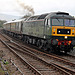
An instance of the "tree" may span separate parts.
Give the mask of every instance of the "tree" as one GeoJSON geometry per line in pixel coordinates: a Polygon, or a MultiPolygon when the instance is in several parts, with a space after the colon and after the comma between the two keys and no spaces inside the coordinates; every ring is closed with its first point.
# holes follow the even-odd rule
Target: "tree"
{"type": "Polygon", "coordinates": [[[3,20],[0,20],[0,28],[3,28],[3,24],[8,21],[3,20]]]}

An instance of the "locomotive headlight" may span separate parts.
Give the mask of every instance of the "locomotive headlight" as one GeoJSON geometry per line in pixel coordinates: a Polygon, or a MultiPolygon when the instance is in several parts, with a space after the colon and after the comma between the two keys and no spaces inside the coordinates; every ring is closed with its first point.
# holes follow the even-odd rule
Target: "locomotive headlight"
{"type": "Polygon", "coordinates": [[[63,37],[66,39],[67,39],[67,36],[63,37]]]}
{"type": "Polygon", "coordinates": [[[69,33],[69,31],[66,32],[69,33]]]}
{"type": "Polygon", "coordinates": [[[74,30],[71,31],[74,32],[74,30]]]}
{"type": "Polygon", "coordinates": [[[58,32],[60,33],[60,29],[58,32]]]}

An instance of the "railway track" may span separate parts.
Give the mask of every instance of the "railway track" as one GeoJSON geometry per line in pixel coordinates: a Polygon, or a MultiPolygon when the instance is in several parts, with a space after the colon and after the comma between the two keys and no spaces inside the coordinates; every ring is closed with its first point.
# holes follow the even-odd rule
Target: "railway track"
{"type": "MultiPolygon", "coordinates": [[[[67,74],[75,74],[75,70],[74,69],[75,69],[75,67],[71,67],[71,66],[74,66],[75,64],[72,63],[70,61],[66,60],[68,64],[68,65],[65,65],[69,67],[64,67],[64,65],[62,67],[61,64],[58,64],[58,62],[57,63],[53,63],[56,62],[53,57],[53,58],[47,55],[49,55],[44,53],[42,54],[42,52],[37,52],[33,50],[33,52],[30,51],[30,48],[26,47],[26,49],[25,49],[25,47],[22,47],[17,44],[15,42],[11,42],[14,43],[13,45],[15,44],[17,47],[15,47],[10,44],[8,44],[11,48],[18,50],[21,48],[21,49],[24,49],[21,51],[22,53],[24,53],[24,50],[26,50],[26,54],[28,53],[28,54],[31,54],[34,58],[37,58],[38,60],[41,60],[43,62],[48,65],[48,66],[52,64],[52,65],[54,65],[67,73],[67,74]],[[18,47],[20,48],[18,49],[18,47]],[[28,48],[29,50],[27,50],[28,48]],[[33,52],[35,52],[34,54],[33,52]],[[36,55],[35,53],[37,53],[36,55]],[[42,57],[40,58],[40,57],[42,57]],[[48,61],[48,60],[50,60],[48,61]],[[69,66],[69,65],[71,65],[69,66]],[[23,52],[22,51],[23,51],[23,52]],[[34,55],[34,56],[33,55],[34,55]],[[37,56],[38,55],[38,56],[37,56]],[[43,59],[43,60],[42,60],[43,59]],[[53,60],[52,60],[53,59],[53,60]],[[70,63],[69,62],[70,62],[70,63]]],[[[57,59],[57,57],[55,57],[55,59],[57,59]]],[[[65,62],[61,59],[61,61],[65,62]]],[[[60,58],[58,60],[60,61],[60,60],[59,60],[60,58]]],[[[32,50],[32,49],[31,49],[32,50]]],[[[23,56],[24,57],[24,56],[23,56]]],[[[54,57],[54,56],[53,56],[54,57]]],[[[64,59],[65,60],[65,59],[64,59]]],[[[46,69],[45,69],[46,70],[46,69]]],[[[63,73],[64,73],[64,72],[63,73]]]]}
{"type": "Polygon", "coordinates": [[[75,63],[75,56],[68,54],[64,55],[62,55],[62,58],[69,60],[73,63],[75,63]]]}
{"type": "Polygon", "coordinates": [[[52,53],[49,53],[48,52],[41,49],[38,49],[39,48],[32,45],[27,44],[23,43],[23,42],[15,38],[13,40],[11,36],[9,37],[9,40],[8,37],[2,34],[6,39],[10,41],[10,40],[16,41],[17,43],[22,44],[23,48],[24,46],[27,47],[27,46],[33,47],[35,49],[39,50],[39,51],[43,51],[43,52],[60,58],[68,59],[70,61],[75,63],[75,56],[69,54],[60,54],[60,55],[59,54],[52,54],[52,53]],[[10,37],[11,37],[11,38],[10,37]],[[26,46],[25,46],[26,45],[26,46]]]}
{"type": "MultiPolygon", "coordinates": [[[[27,46],[33,47],[35,49],[39,50],[39,51],[43,51],[44,53],[51,54],[51,53],[48,52],[38,48],[39,48],[32,45],[26,44],[21,41],[21,40],[14,38],[11,36],[10,35],[7,35],[2,32],[0,33],[2,36],[5,37],[6,39],[10,41],[16,41],[18,43],[22,44],[24,46],[26,45],[27,46]]],[[[67,59],[67,58],[70,58],[68,60],[72,58],[74,58],[75,59],[75,56],[72,55],[72,54],[60,54],[60,55],[59,54],[52,54],[53,55],[58,57],[62,57],[61,55],[63,55],[63,58],[67,59]],[[59,55],[59,56],[58,56],[59,55]]]]}
{"type": "MultiPolygon", "coordinates": [[[[44,64],[46,64],[46,65],[43,65],[43,64],[38,62],[38,60],[37,61],[35,64],[33,63],[35,66],[35,67],[37,62],[39,63],[38,65],[40,69],[40,66],[44,67],[41,70],[43,70],[43,73],[42,74],[36,69],[27,62],[26,59],[21,56],[22,56],[15,52],[12,48],[9,47],[3,40],[0,39],[2,43],[5,44],[14,54],[17,55],[24,64],[27,65],[27,66],[30,70],[32,70],[32,72],[34,72],[34,74],[37,74],[37,75],[44,75],[45,74],[45,75],[48,75],[51,74],[52,71],[52,74],[54,74],[54,75],[60,75],[60,74],[70,75],[71,74],[65,71],[64,70],[52,64],[48,64],[48,63],[46,63],[46,62],[40,59],[41,62],[44,62],[44,64]],[[50,66],[52,66],[54,69],[56,69],[56,70],[53,70],[52,68],[50,69],[50,66]],[[45,69],[46,73],[44,72],[45,69]],[[59,70],[59,72],[57,71],[56,70],[59,70]],[[47,73],[47,71],[50,71],[47,73]],[[46,66],[47,65],[47,66],[46,66]],[[49,67],[49,68],[48,68],[49,67]],[[62,73],[61,72],[62,72],[62,73]]],[[[26,53],[26,54],[29,55],[26,53]]],[[[28,57],[27,57],[28,60],[28,57]]],[[[34,61],[34,60],[31,60],[34,61]]],[[[36,57],[38,59],[37,57],[36,57]]],[[[32,59],[30,58],[30,59],[32,59]]],[[[30,55],[30,54],[29,54],[30,55]]],[[[24,56],[25,57],[25,56],[24,56]]],[[[34,56],[33,57],[34,57],[34,56]]]]}
{"type": "MultiPolygon", "coordinates": [[[[75,63],[75,56],[72,56],[73,55],[67,54],[67,55],[63,55],[61,56],[61,55],[59,56],[59,55],[53,54],[51,53],[49,54],[48,52],[44,51],[44,53],[43,52],[38,51],[34,49],[31,49],[28,47],[27,46],[31,46],[31,45],[27,45],[26,46],[24,44],[19,43],[18,41],[15,42],[19,43],[23,47],[31,50],[31,51],[36,52],[41,55],[42,54],[48,55],[50,57],[51,56],[52,58],[54,58],[60,61],[61,58],[61,61],[63,61],[64,62],[65,61],[65,63],[67,63],[68,64],[74,66],[73,64],[71,64],[71,61],[72,63],[75,63]],[[70,64],[69,64],[70,61],[70,64]],[[65,60],[65,59],[67,59],[65,60]],[[46,53],[45,53],[46,52],[46,53]],[[59,58],[59,59],[58,58],[59,58]]],[[[37,47],[33,46],[33,48],[35,47],[36,49],[38,49],[37,47]]],[[[11,39],[8,39],[10,41],[11,39]]],[[[41,49],[40,49],[42,51],[41,49]]],[[[5,36],[6,37],[6,36],[5,36]]],[[[14,42],[13,42],[14,43],[14,42]]]]}
{"type": "Polygon", "coordinates": [[[47,63],[51,63],[55,65],[61,66],[62,68],[64,68],[65,70],[68,69],[68,70],[70,73],[73,73],[73,74],[75,73],[75,70],[74,69],[75,69],[75,64],[70,62],[71,61],[65,60],[65,59],[60,59],[61,58],[53,57],[49,55],[49,56],[45,54],[43,54],[42,53],[40,54],[40,51],[39,54],[35,54],[36,53],[31,51],[32,49],[30,49],[29,48],[28,49],[27,48],[26,49],[18,45],[18,44],[14,43],[15,45],[17,45],[18,47],[16,47],[9,44],[9,46],[11,46],[13,49],[19,50],[21,48],[21,49],[24,49],[22,50],[23,52],[22,53],[24,53],[25,50],[29,53],[40,58],[41,57],[41,59],[45,60],[47,63]],[[62,63],[59,63],[62,62],[67,63],[62,65],[62,63]],[[71,67],[71,66],[74,66],[74,67],[71,67]],[[58,63],[57,60],[58,60],[58,63]],[[18,47],[20,47],[18,48],[18,47]],[[54,62],[55,62],[55,63],[54,62]],[[60,65],[59,65],[60,64],[60,65]],[[62,65],[62,66],[61,65],[62,65]],[[70,65],[70,66],[69,66],[70,65]]]}
{"type": "MultiPolygon", "coordinates": [[[[20,55],[17,53],[10,47],[1,39],[0,40],[1,42],[13,52],[23,63],[24,64],[30,69],[35,73],[33,74],[42,75],[39,71],[38,71],[31,65],[20,55]]],[[[30,75],[31,75],[31,74],[30,73],[30,75]]]]}
{"type": "MultiPolygon", "coordinates": [[[[3,38],[3,36],[0,35],[0,38],[2,38],[2,40],[0,40],[10,51],[9,53],[12,52],[16,57],[14,57],[14,59],[13,59],[14,61],[17,62],[16,64],[18,63],[19,66],[18,67],[20,66],[20,68],[17,68],[19,70],[23,73],[21,75],[35,75],[36,74],[36,75],[43,75],[39,71],[37,71],[37,69],[34,68],[33,66],[28,63],[23,57],[20,56],[19,54],[16,53],[14,50],[7,45],[5,42],[10,42],[10,39],[8,39],[7,38],[5,39],[5,37],[3,38]],[[20,68],[23,68],[22,71],[20,70],[20,68]],[[15,61],[15,59],[17,60],[15,61]],[[20,59],[20,61],[18,59],[20,59]],[[20,62],[20,61],[22,61],[20,62]],[[24,64],[22,65],[22,64],[24,64]],[[18,62],[19,62],[19,63],[18,62]],[[21,63],[22,62],[22,63],[21,63]]],[[[13,57],[10,57],[13,58],[13,57]]],[[[12,60],[11,60],[12,61],[12,60]]]]}
{"type": "Polygon", "coordinates": [[[41,55],[41,54],[49,57],[53,58],[62,62],[62,61],[72,66],[75,66],[75,60],[75,56],[73,56],[69,54],[63,55],[59,55],[51,53],[49,53],[45,51],[42,52],[35,49],[31,49],[29,46],[21,45],[23,47],[27,49],[30,49],[31,51],[41,55]],[[70,64],[73,63],[74,65],[70,64]],[[69,64],[69,62],[70,62],[70,63],[69,64]]]}

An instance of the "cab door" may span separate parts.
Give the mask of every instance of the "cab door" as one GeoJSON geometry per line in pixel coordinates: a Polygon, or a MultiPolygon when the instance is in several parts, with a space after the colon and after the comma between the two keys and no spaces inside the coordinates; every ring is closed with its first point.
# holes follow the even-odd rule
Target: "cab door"
{"type": "Polygon", "coordinates": [[[49,19],[45,19],[45,34],[47,38],[51,36],[52,30],[50,19],[49,17],[49,19]]]}

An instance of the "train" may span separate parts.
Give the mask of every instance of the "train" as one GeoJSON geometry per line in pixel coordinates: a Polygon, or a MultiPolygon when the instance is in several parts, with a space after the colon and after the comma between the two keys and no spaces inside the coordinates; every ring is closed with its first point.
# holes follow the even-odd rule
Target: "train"
{"type": "Polygon", "coordinates": [[[72,16],[68,14],[70,13],[64,12],[50,12],[52,13],[48,13],[39,15],[32,16],[18,20],[11,21],[4,23],[3,28],[4,26],[3,31],[3,32],[12,36],[18,39],[22,40],[22,41],[27,43],[30,44],[37,46],[39,48],[49,52],[61,52],[65,53],[70,52],[72,51],[74,46],[75,46],[75,18],[72,16]]]}

